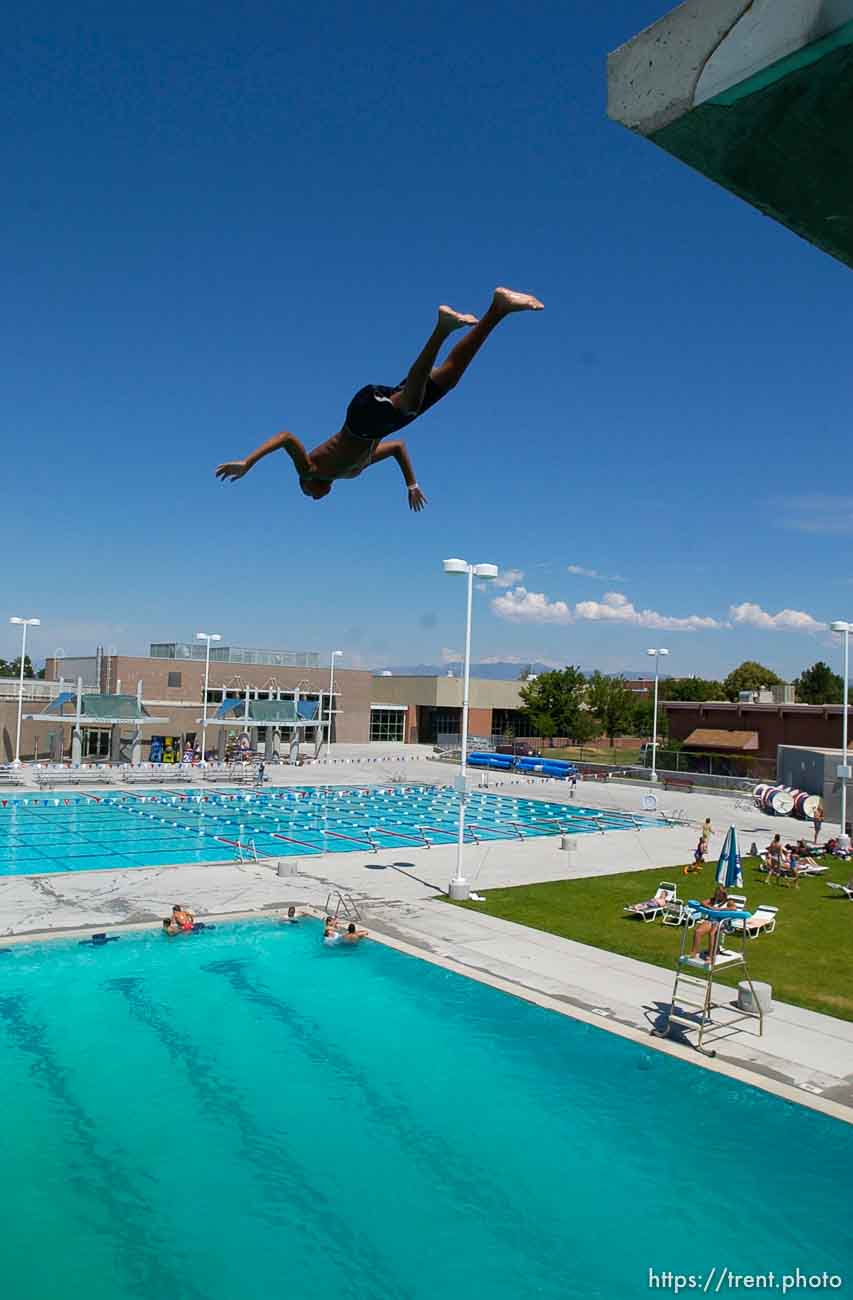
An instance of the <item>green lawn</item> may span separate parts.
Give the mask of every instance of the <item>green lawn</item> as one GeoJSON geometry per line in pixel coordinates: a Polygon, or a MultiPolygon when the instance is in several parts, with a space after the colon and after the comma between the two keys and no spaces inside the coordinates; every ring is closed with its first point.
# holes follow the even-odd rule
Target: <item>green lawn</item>
{"type": "MultiPolygon", "coordinates": [[[[802,880],[797,889],[770,884],[757,870],[757,859],[743,859],[744,892],[751,910],[763,902],[779,906],[776,932],[749,940],[748,956],[750,977],[770,983],[777,999],[853,1021],[853,902],[827,886],[827,879],[846,884],[851,875],[851,864],[823,859],[830,869],[826,876],[802,880]]],[[[537,885],[488,890],[486,904],[467,902],[459,905],[674,970],[681,940],[681,928],[665,926],[658,920],[646,923],[623,912],[622,906],[652,897],[661,881],[677,881],[679,898],[706,899],[714,888],[715,864],[706,865],[702,873],[685,877],[679,868],[658,868],[611,876],[550,882],[537,885]]],[[[719,977],[722,982],[736,984],[743,971],[739,967],[719,977]]]]}

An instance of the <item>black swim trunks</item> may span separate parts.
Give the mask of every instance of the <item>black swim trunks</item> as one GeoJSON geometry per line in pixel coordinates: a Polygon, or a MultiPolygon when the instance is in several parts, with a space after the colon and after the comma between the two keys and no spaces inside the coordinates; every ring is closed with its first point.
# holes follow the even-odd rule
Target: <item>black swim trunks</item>
{"type": "Polygon", "coordinates": [[[354,436],[370,440],[382,439],[404,428],[443,397],[445,393],[430,376],[427,382],[422,403],[418,411],[410,413],[400,410],[389,399],[403,389],[403,382],[393,387],[381,385],[367,385],[356,393],[348,406],[346,416],[346,427],[354,436]]]}

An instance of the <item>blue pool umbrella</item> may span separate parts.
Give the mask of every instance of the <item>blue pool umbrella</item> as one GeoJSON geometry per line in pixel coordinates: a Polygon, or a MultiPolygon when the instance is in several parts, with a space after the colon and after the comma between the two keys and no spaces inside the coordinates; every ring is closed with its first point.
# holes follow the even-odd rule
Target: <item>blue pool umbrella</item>
{"type": "Polygon", "coordinates": [[[743,884],[741,868],[741,861],[737,843],[736,831],[734,826],[729,827],[719,859],[716,875],[717,883],[728,889],[735,887],[741,888],[743,884]]]}

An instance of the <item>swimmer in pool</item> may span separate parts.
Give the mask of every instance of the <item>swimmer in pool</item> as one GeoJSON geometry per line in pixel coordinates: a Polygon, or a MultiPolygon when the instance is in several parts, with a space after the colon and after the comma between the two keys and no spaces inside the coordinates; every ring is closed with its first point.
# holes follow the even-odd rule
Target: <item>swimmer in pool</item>
{"type": "Polygon", "coordinates": [[[367,930],[361,929],[357,929],[354,923],[349,923],[345,932],[341,937],[342,942],[348,944],[357,944],[368,935],[367,930]]]}
{"type": "Polygon", "coordinates": [[[295,907],[292,905],[287,908],[287,914],[284,919],[284,923],[297,924],[300,918],[297,916],[295,907]]]}
{"type": "Polygon", "coordinates": [[[328,495],[336,480],[356,478],[369,467],[389,459],[396,460],[405,481],[410,509],[419,513],[428,502],[416,479],[404,440],[382,441],[407,426],[443,398],[457,383],[492,330],[508,315],[523,311],[541,311],[544,305],[534,296],[499,287],[495,290],[489,308],[481,320],[441,305],[433,332],[405,378],[395,386],[369,384],[359,390],[351,400],[342,429],[309,452],[290,431],[274,435],[244,459],[220,464],[214,473],[224,482],[240,480],[260,459],[280,449],[289,456],[298,475],[301,491],[316,501],[328,495]],[[441,348],[448,335],[467,326],[467,332],[439,367],[435,365],[441,348]]]}
{"type": "Polygon", "coordinates": [[[165,918],[163,922],[164,934],[173,935],[192,931],[195,920],[194,914],[188,909],[178,904],[174,904],[172,910],[171,918],[165,918]]]}
{"type": "Polygon", "coordinates": [[[328,916],[325,919],[323,942],[329,946],[337,945],[341,940],[341,935],[338,930],[335,922],[332,917],[328,916]]]}

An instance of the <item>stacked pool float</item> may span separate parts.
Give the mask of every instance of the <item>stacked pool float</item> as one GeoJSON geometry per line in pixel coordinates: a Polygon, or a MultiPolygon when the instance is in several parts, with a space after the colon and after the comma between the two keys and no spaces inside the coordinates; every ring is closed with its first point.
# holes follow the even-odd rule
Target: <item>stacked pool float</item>
{"type": "Polygon", "coordinates": [[[563,760],[526,756],[515,757],[511,755],[486,752],[476,752],[469,755],[467,760],[469,766],[498,771],[514,771],[520,774],[532,774],[565,780],[577,774],[577,768],[573,763],[563,760]]]}
{"type": "Polygon", "coordinates": [[[753,792],[753,798],[756,805],[760,810],[771,815],[790,816],[803,820],[811,820],[821,804],[820,797],[807,792],[776,784],[763,783],[756,786],[753,792]]]}

